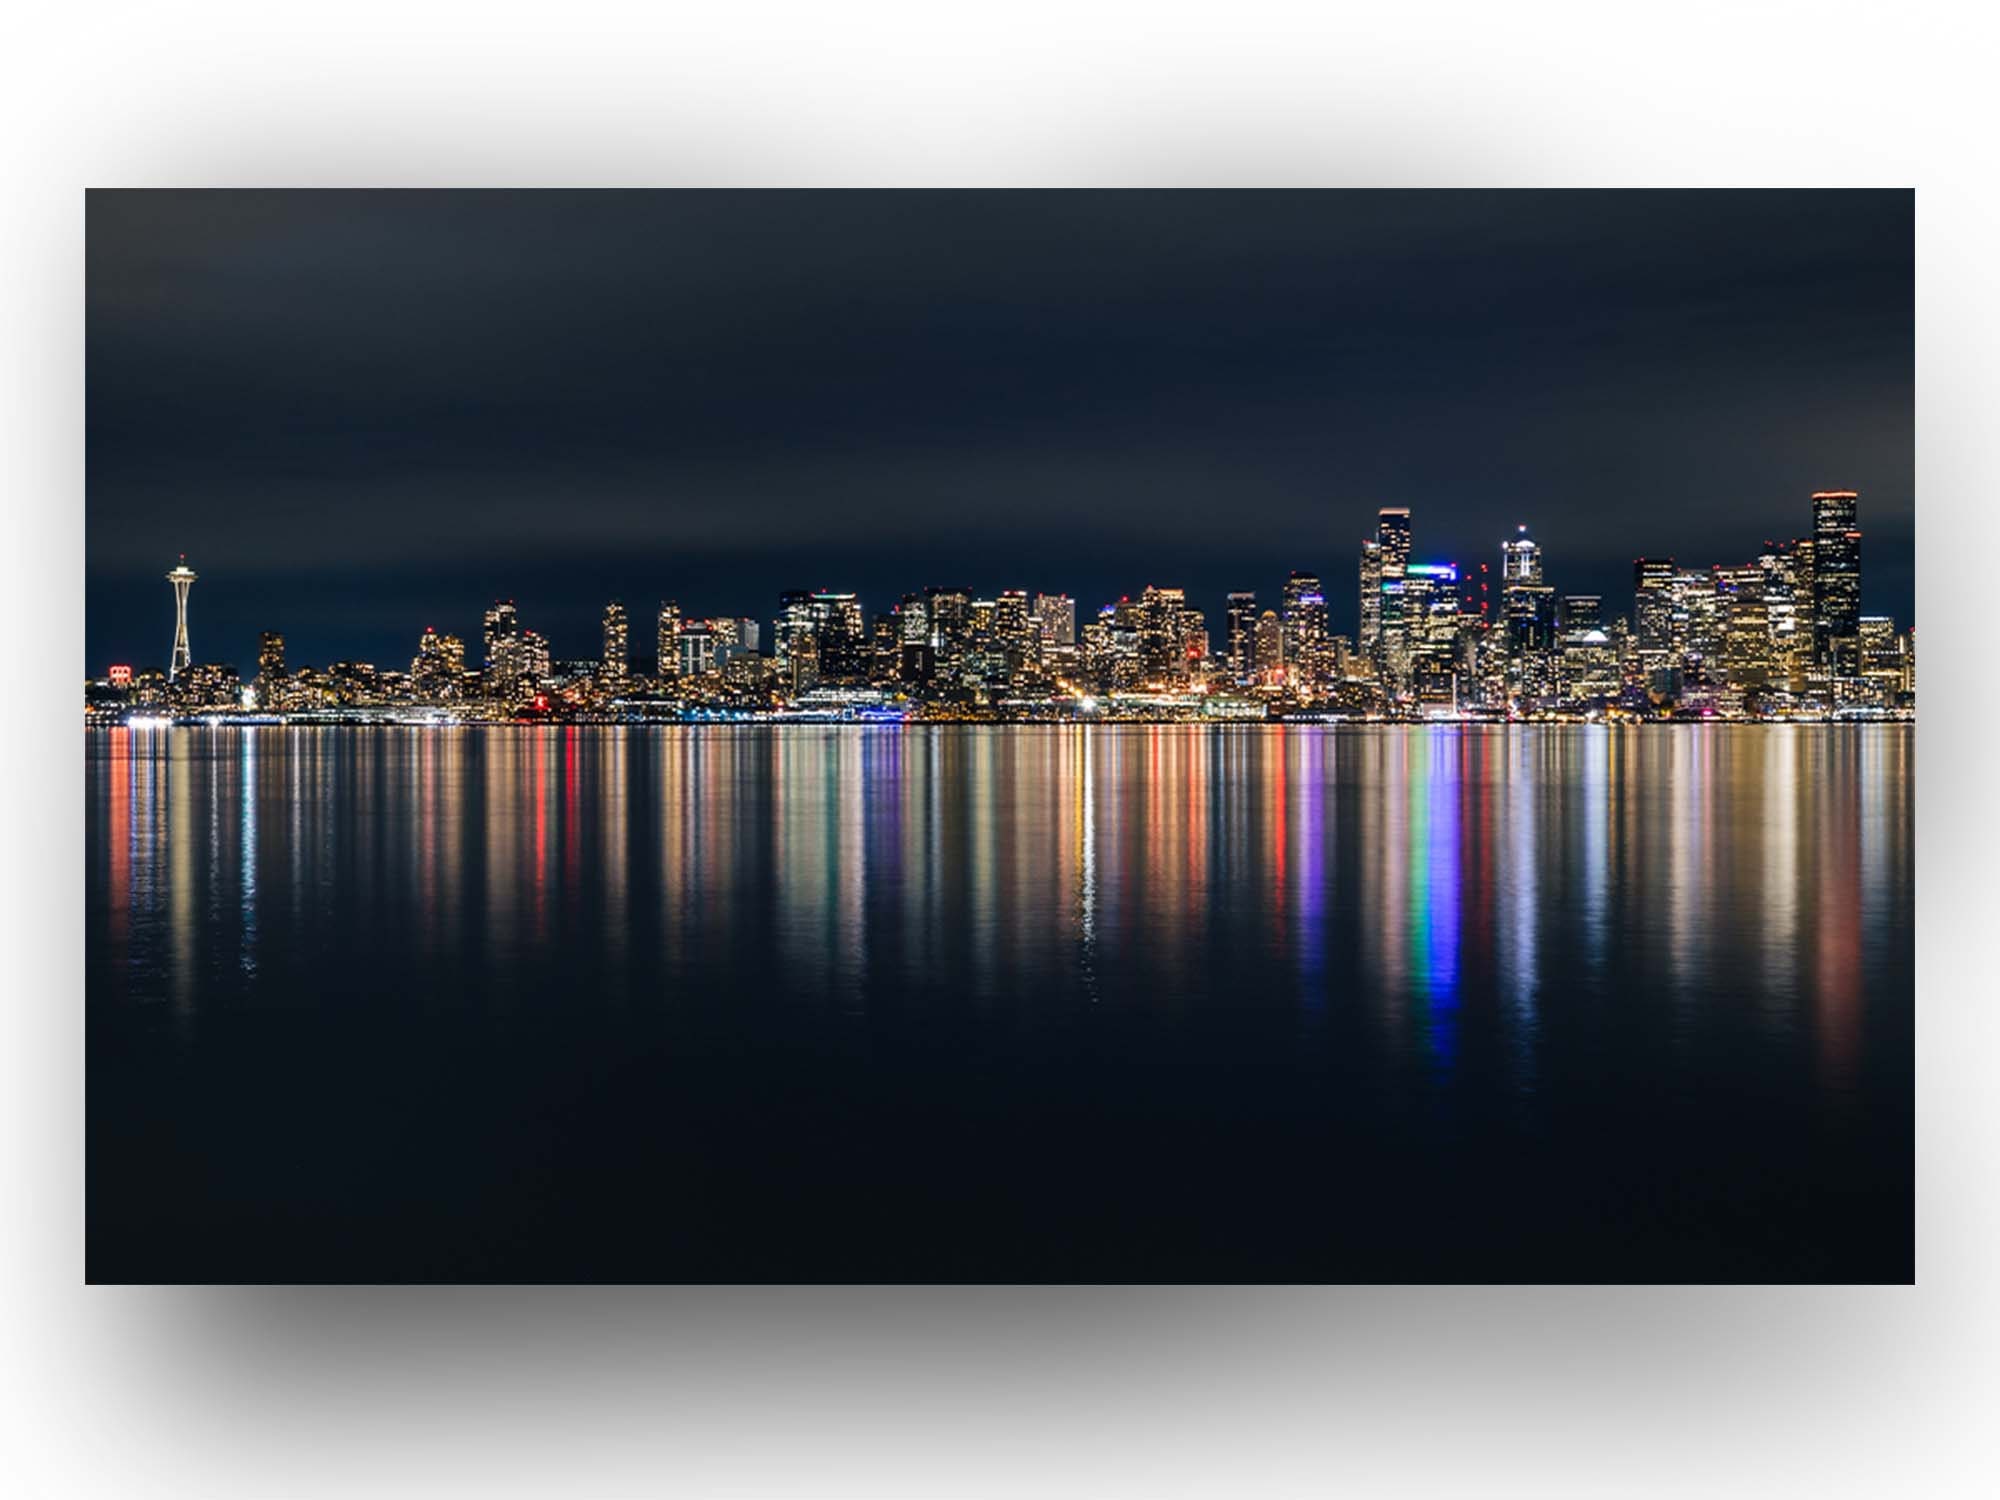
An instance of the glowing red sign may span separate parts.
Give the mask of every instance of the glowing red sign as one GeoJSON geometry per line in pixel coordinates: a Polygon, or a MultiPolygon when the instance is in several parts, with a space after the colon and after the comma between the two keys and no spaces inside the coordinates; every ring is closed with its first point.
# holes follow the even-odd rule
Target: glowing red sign
{"type": "Polygon", "coordinates": [[[114,686],[129,686],[133,675],[131,666],[122,664],[114,664],[109,667],[107,675],[109,682],[114,686]]]}

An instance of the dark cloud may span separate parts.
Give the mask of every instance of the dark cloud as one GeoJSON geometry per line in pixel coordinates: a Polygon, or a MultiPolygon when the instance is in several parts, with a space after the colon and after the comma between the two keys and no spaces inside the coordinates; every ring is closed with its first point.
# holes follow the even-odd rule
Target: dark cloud
{"type": "Polygon", "coordinates": [[[471,631],[486,597],[509,593],[571,653],[587,654],[602,599],[676,597],[695,610],[768,615],[776,590],[801,583],[858,586],[873,605],[932,579],[1067,590],[1088,603],[1151,581],[1182,581],[1212,609],[1232,586],[1272,593],[1293,566],[1323,570],[1347,615],[1356,544],[1380,503],[1412,505],[1421,554],[1482,560],[1519,520],[1540,536],[1557,586],[1626,597],[1635,553],[1730,561],[1807,526],[1806,494],[1830,485],[1862,490],[1869,610],[1911,612],[1913,201],[1908,193],[818,193],[97,193],[90,198],[88,245],[88,664],[164,656],[168,591],[157,575],[183,550],[204,573],[194,604],[199,655],[248,660],[258,627],[287,628],[301,659],[404,656],[426,622],[471,631]]]}

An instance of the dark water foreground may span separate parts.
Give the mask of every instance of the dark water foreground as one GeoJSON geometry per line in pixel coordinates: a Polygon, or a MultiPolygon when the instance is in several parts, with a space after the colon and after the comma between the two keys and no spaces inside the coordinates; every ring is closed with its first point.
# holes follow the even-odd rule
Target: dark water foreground
{"type": "Polygon", "coordinates": [[[98,1280],[1907,1280],[1912,1274],[1912,731],[1905,727],[1170,728],[820,728],[112,731],[86,737],[89,1275],[98,1280]]]}

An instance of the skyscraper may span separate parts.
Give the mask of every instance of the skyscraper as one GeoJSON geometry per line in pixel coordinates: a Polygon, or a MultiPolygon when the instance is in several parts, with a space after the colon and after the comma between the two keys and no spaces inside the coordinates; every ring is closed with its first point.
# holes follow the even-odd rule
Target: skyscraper
{"type": "Polygon", "coordinates": [[[1652,674],[1677,666],[1674,622],[1676,566],[1673,558],[1640,558],[1634,560],[1634,628],[1641,671],[1650,679],[1652,674]]]}
{"type": "Polygon", "coordinates": [[[511,700],[515,695],[525,671],[522,633],[517,610],[513,600],[497,600],[486,610],[483,622],[484,655],[482,677],[484,696],[497,701],[511,700]]]}
{"type": "Polygon", "coordinates": [[[258,656],[257,699],[259,706],[267,710],[275,710],[284,708],[286,671],[285,662],[285,639],[281,632],[266,631],[261,633],[258,656]]]}
{"type": "Polygon", "coordinates": [[[1076,612],[1074,599],[1064,594],[1036,594],[1033,603],[1033,616],[1038,626],[1044,651],[1052,652],[1065,650],[1076,645],[1076,612]]]}
{"type": "Polygon", "coordinates": [[[1257,613],[1255,592],[1238,590],[1227,595],[1225,614],[1225,658],[1229,674],[1238,681],[1248,680],[1255,673],[1255,637],[1257,613]]]}
{"type": "Polygon", "coordinates": [[[603,678],[607,685],[622,684],[629,673],[629,635],[627,615],[623,603],[615,600],[607,604],[603,617],[603,678]]]}
{"type": "Polygon", "coordinates": [[[661,601],[657,619],[656,662],[656,675],[663,680],[678,677],[680,669],[680,655],[678,641],[681,623],[681,613],[676,601],[661,601]]]}
{"type": "Polygon", "coordinates": [[[1318,575],[1294,570],[1285,584],[1283,596],[1283,620],[1286,637],[1286,659],[1295,680],[1318,684],[1331,676],[1330,639],[1324,595],[1318,575]]]}
{"type": "Polygon", "coordinates": [[[1860,531],[1858,527],[1858,493],[1850,491],[1828,491],[1813,493],[1813,652],[1815,660],[1841,678],[1859,676],[1859,628],[1861,597],[1860,531]]]}

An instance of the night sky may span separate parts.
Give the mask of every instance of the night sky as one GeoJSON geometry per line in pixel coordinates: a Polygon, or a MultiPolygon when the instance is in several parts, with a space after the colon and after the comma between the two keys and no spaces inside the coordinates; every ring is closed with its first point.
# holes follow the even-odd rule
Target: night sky
{"type": "Polygon", "coordinates": [[[86,667],[166,665],[172,596],[161,576],[182,551],[201,575],[189,607],[194,658],[253,670],[258,629],[284,630],[293,663],[354,659],[405,667],[426,624],[476,640],[485,603],[509,595],[562,658],[596,655],[603,601],[623,597],[643,659],[657,600],[768,621],[785,587],[855,588],[871,612],[928,583],[1073,593],[1080,613],[1151,582],[1185,585],[1219,637],[1223,593],[1251,587],[1272,607],[1291,568],[1323,573],[1337,631],[1354,630],[1357,547],[1384,503],[1412,506],[1417,559],[1497,564],[1501,537],[1528,523],[1559,592],[1603,592],[1608,611],[1629,609],[1631,558],[1669,554],[1688,564],[1747,561],[1765,538],[1809,533],[1811,490],[1861,491],[1865,611],[1913,621],[1913,197],[1908,193],[570,193],[93,192],[88,201],[86,667]]]}

